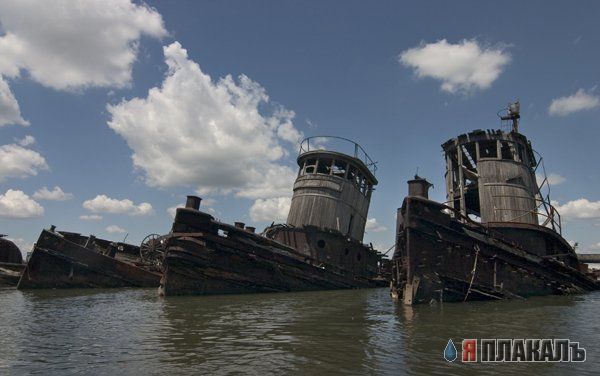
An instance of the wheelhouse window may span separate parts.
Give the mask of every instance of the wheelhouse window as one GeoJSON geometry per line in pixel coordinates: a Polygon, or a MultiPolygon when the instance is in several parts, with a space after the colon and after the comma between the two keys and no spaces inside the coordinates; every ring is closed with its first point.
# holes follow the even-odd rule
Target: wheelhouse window
{"type": "Polygon", "coordinates": [[[348,170],[347,179],[350,181],[355,182],[357,178],[358,172],[356,168],[354,166],[350,165],[348,170]]]}
{"type": "Polygon", "coordinates": [[[321,158],[318,160],[317,173],[319,174],[330,175],[332,170],[332,163],[333,163],[332,159],[326,158],[321,158]]]}
{"type": "Polygon", "coordinates": [[[361,193],[366,196],[368,187],[367,181],[365,177],[361,175],[360,184],[359,188],[361,193]]]}
{"type": "Polygon", "coordinates": [[[332,173],[333,175],[341,178],[345,178],[347,169],[347,163],[343,161],[337,160],[335,160],[332,167],[332,173]]]}
{"type": "Polygon", "coordinates": [[[505,141],[501,141],[501,158],[505,160],[514,160],[515,158],[514,148],[512,146],[510,142],[505,141]]]}
{"type": "Polygon", "coordinates": [[[491,140],[493,141],[481,141],[479,144],[479,148],[480,158],[497,158],[497,144],[495,140],[491,140]]]}
{"type": "Polygon", "coordinates": [[[525,152],[523,146],[519,143],[517,143],[517,151],[519,159],[519,161],[525,163],[525,152]]]}
{"type": "Polygon", "coordinates": [[[306,174],[310,174],[315,173],[317,162],[317,160],[313,158],[311,159],[307,159],[305,163],[304,172],[306,174]]]}

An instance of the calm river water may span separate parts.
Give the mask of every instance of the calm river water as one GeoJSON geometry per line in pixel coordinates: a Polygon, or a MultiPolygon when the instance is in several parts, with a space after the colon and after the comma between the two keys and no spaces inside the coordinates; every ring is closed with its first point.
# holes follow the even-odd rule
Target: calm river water
{"type": "Polygon", "coordinates": [[[26,292],[0,288],[0,374],[101,375],[277,374],[329,375],[340,374],[378,375],[527,374],[561,375],[568,374],[600,374],[600,293],[581,296],[536,298],[525,301],[488,302],[409,307],[393,304],[386,289],[230,296],[158,298],[155,290],[54,290],[26,292]],[[472,364],[448,363],[441,357],[449,337],[457,341],[463,338],[569,338],[587,349],[586,363],[552,364],[472,364]]]}

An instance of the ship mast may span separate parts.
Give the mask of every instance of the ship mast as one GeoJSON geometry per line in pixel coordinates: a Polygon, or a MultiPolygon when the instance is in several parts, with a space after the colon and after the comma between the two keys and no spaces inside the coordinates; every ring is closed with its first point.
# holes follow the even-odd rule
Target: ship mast
{"type": "Polygon", "coordinates": [[[508,104],[507,110],[507,114],[503,116],[499,117],[504,121],[509,120],[513,121],[512,122],[512,131],[516,133],[518,133],[519,122],[520,116],[520,103],[517,99],[517,101],[508,104]]]}

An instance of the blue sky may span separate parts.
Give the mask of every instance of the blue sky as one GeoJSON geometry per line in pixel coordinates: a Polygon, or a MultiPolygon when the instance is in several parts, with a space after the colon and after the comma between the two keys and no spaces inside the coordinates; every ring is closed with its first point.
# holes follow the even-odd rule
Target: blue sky
{"type": "Polygon", "coordinates": [[[431,197],[444,202],[442,142],[463,132],[499,127],[497,111],[518,97],[522,106],[521,130],[544,157],[547,172],[553,174],[551,194],[563,214],[563,234],[568,240],[580,242],[580,251],[600,251],[599,147],[600,83],[600,5],[595,2],[474,2],[395,2],[193,1],[132,3],[122,0],[75,3],[67,1],[41,2],[3,0],[0,11],[0,231],[26,246],[34,242],[41,228],[54,224],[60,228],[110,238],[138,242],[148,233],[168,233],[173,218],[167,210],[183,203],[187,194],[199,193],[206,201],[205,209],[224,221],[242,220],[262,228],[273,220],[284,219],[296,167],[297,139],[302,136],[337,135],[357,140],[379,164],[379,185],[373,196],[367,240],[385,249],[394,242],[395,211],[407,191],[405,182],[417,171],[435,184],[431,197]]]}

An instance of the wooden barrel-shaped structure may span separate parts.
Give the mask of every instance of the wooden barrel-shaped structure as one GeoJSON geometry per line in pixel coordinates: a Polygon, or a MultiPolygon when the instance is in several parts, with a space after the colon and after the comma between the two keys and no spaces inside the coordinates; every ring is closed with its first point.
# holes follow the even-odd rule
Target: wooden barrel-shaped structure
{"type": "Polygon", "coordinates": [[[344,140],[350,143],[354,150],[353,155],[325,149],[321,147],[310,147],[310,141],[316,142],[314,138],[305,139],[302,143],[297,161],[299,166],[299,172],[293,188],[293,195],[287,221],[289,225],[296,227],[315,226],[321,229],[338,231],[358,241],[363,240],[372,191],[377,182],[375,175],[375,164],[359,145],[349,140],[332,137],[337,140],[344,140]]]}
{"type": "Polygon", "coordinates": [[[496,222],[508,222],[538,224],[538,216],[536,196],[539,191],[536,181],[534,169],[537,163],[530,144],[525,136],[515,131],[507,132],[499,130],[478,130],[450,140],[442,145],[446,159],[446,179],[447,197],[449,205],[461,211],[465,215],[476,215],[483,223],[496,222]]]}

